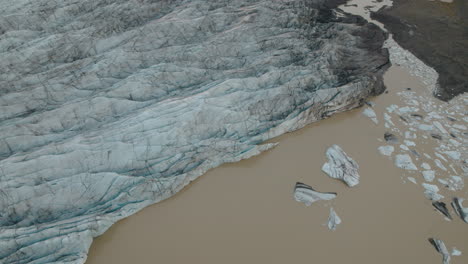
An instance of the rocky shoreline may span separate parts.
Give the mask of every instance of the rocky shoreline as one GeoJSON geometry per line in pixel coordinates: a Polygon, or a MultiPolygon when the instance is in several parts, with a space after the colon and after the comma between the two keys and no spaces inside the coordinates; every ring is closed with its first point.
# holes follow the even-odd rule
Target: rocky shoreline
{"type": "Polygon", "coordinates": [[[433,92],[434,96],[442,100],[447,101],[460,94],[468,91],[468,36],[467,32],[468,24],[468,2],[463,0],[455,0],[451,2],[420,0],[393,0],[393,6],[381,9],[377,12],[372,13],[372,18],[384,24],[387,30],[391,33],[396,42],[405,49],[410,51],[425,63],[435,69],[439,74],[439,85],[433,92]]]}

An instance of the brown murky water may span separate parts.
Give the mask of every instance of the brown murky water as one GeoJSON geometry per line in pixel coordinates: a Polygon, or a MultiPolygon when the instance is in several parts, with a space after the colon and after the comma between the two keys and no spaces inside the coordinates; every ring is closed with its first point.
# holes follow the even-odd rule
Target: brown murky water
{"type": "MultiPolygon", "coordinates": [[[[402,180],[403,171],[395,167],[390,159],[379,154],[377,150],[385,130],[381,116],[385,107],[400,100],[396,93],[409,86],[420,92],[429,93],[418,80],[397,67],[392,67],[384,77],[390,92],[373,99],[380,121],[378,126],[361,114],[362,109],[340,114],[275,139],[279,146],[259,156],[233,164],[227,164],[208,172],[172,198],[146,208],[138,213],[115,224],[103,235],[95,240],[91,248],[87,264],[205,263],[270,263],[381,263],[442,263],[441,257],[427,241],[430,236],[444,240],[449,250],[454,246],[463,252],[462,256],[452,258],[452,263],[468,263],[468,225],[457,218],[449,222],[433,209],[429,200],[424,197],[422,187],[402,180]],[[321,167],[326,160],[325,150],[333,144],[339,144],[360,166],[361,183],[357,187],[349,188],[321,172],[321,167]],[[328,202],[321,201],[308,207],[293,200],[293,187],[297,180],[310,185],[320,191],[338,192],[338,198],[328,202]],[[331,205],[344,222],[335,231],[329,231],[326,224],[331,205]]],[[[420,184],[422,178],[419,174],[413,174],[420,184]]]]}

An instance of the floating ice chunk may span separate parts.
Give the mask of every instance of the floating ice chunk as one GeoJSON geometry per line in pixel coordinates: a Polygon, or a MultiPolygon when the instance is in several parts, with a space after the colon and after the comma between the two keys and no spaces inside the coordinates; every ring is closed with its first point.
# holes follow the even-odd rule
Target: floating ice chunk
{"type": "Polygon", "coordinates": [[[328,220],[328,228],[331,230],[335,230],[337,225],[341,224],[341,218],[338,216],[333,208],[330,208],[330,214],[328,220]]]}
{"type": "Polygon", "coordinates": [[[394,151],[394,147],[389,145],[385,146],[382,146],[378,147],[378,151],[383,155],[387,156],[391,156],[391,155],[394,151]]]}
{"type": "Polygon", "coordinates": [[[462,252],[456,248],[454,246],[452,249],[451,255],[454,256],[461,256],[462,254],[462,252]]]}
{"type": "Polygon", "coordinates": [[[430,170],[431,168],[431,166],[427,163],[425,162],[421,164],[421,167],[426,170],[430,170]]]}
{"type": "Polygon", "coordinates": [[[435,176],[435,172],[432,170],[427,170],[422,172],[423,176],[423,177],[426,181],[431,182],[434,180],[435,176]]]}
{"type": "Polygon", "coordinates": [[[459,124],[454,124],[453,127],[461,130],[466,131],[467,129],[467,127],[463,125],[459,124]]]}
{"type": "Polygon", "coordinates": [[[394,134],[387,132],[384,133],[384,138],[387,142],[395,144],[398,143],[398,139],[394,134]]]}
{"type": "Polygon", "coordinates": [[[378,124],[378,120],[375,112],[372,108],[367,108],[361,113],[364,115],[368,117],[376,124],[378,124]]]}
{"type": "Polygon", "coordinates": [[[415,107],[405,106],[406,107],[399,108],[398,111],[400,114],[404,114],[408,113],[415,112],[419,111],[419,108],[415,107]]]}
{"type": "Polygon", "coordinates": [[[384,118],[387,123],[392,126],[394,126],[396,125],[392,122],[391,117],[389,114],[385,113],[384,114],[384,118]]]}
{"type": "Polygon", "coordinates": [[[404,144],[408,146],[416,146],[416,143],[412,141],[408,140],[404,140],[404,144]]]}
{"type": "Polygon", "coordinates": [[[444,151],[443,153],[450,157],[451,159],[456,160],[460,160],[461,156],[461,153],[457,151],[444,151]]]}
{"type": "Polygon", "coordinates": [[[443,259],[443,264],[449,264],[450,262],[450,255],[443,241],[438,239],[432,238],[430,238],[429,241],[434,247],[437,251],[438,252],[442,255],[443,259]]]}
{"type": "Polygon", "coordinates": [[[436,166],[445,171],[447,171],[446,167],[445,167],[439,159],[435,159],[434,162],[435,162],[436,166]]]}
{"type": "Polygon", "coordinates": [[[423,186],[425,190],[424,193],[426,197],[427,198],[434,201],[437,201],[444,198],[445,197],[439,194],[438,195],[439,190],[438,186],[432,184],[422,183],[423,186]]]}
{"type": "Polygon", "coordinates": [[[418,127],[418,129],[425,131],[429,131],[433,130],[433,126],[431,125],[424,124],[420,124],[418,127]]]}
{"type": "Polygon", "coordinates": [[[423,155],[428,159],[432,159],[432,158],[429,154],[425,153],[423,155]]]}
{"type": "Polygon", "coordinates": [[[417,168],[415,165],[412,161],[411,157],[407,154],[397,154],[395,158],[395,165],[400,168],[408,170],[417,170],[417,168]]]}
{"type": "Polygon", "coordinates": [[[352,187],[358,184],[360,176],[359,177],[358,171],[359,165],[352,159],[337,145],[333,145],[327,150],[326,154],[329,161],[322,166],[322,170],[330,176],[330,177],[344,181],[348,186],[352,187]]]}
{"type": "Polygon", "coordinates": [[[449,141],[452,145],[457,146],[457,147],[461,145],[461,143],[453,139],[449,139],[449,141]]]}
{"type": "Polygon", "coordinates": [[[457,214],[464,222],[468,223],[468,208],[463,207],[463,202],[465,199],[455,197],[451,203],[451,204],[453,208],[457,214]]]}
{"type": "Polygon", "coordinates": [[[398,106],[394,104],[392,105],[391,105],[386,108],[387,112],[392,113],[397,109],[398,109],[398,106]]]}
{"type": "Polygon", "coordinates": [[[334,199],[337,195],[336,193],[330,192],[319,192],[314,190],[311,186],[298,182],[297,182],[295,186],[294,193],[294,197],[296,201],[301,202],[308,206],[309,206],[313,203],[320,200],[330,200],[334,199]]]}
{"type": "Polygon", "coordinates": [[[444,156],[437,152],[433,153],[436,154],[434,155],[445,161],[445,162],[449,162],[447,160],[444,156]]]}
{"type": "Polygon", "coordinates": [[[464,179],[458,176],[451,176],[450,178],[446,179],[439,179],[438,181],[444,185],[445,187],[449,188],[449,190],[453,191],[462,190],[464,186],[464,179]]]}
{"type": "Polygon", "coordinates": [[[406,131],[405,134],[405,138],[410,139],[416,139],[417,137],[417,135],[416,134],[409,131],[406,131]]]}
{"type": "Polygon", "coordinates": [[[433,207],[438,211],[445,216],[450,220],[452,220],[452,218],[447,208],[445,203],[444,202],[440,202],[436,201],[438,202],[432,202],[433,207]]]}
{"type": "Polygon", "coordinates": [[[447,130],[446,130],[440,122],[436,121],[434,121],[433,124],[440,132],[444,134],[448,134],[447,130]]]}
{"type": "Polygon", "coordinates": [[[411,182],[415,184],[417,184],[416,179],[413,177],[407,177],[407,179],[411,182]]]}
{"type": "Polygon", "coordinates": [[[400,147],[402,149],[406,151],[409,151],[409,148],[405,145],[401,144],[400,147]]]}

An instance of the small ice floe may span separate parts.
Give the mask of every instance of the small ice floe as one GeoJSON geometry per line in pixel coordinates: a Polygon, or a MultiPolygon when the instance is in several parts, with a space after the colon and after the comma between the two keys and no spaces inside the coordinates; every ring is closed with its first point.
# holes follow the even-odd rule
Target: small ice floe
{"type": "Polygon", "coordinates": [[[425,190],[424,193],[426,197],[426,198],[434,201],[438,201],[444,198],[445,197],[439,194],[438,193],[439,189],[438,186],[430,184],[424,183],[422,183],[423,186],[425,190]]]}
{"type": "Polygon", "coordinates": [[[398,139],[394,134],[387,132],[384,133],[384,138],[387,142],[395,144],[398,143],[398,139]]]}
{"type": "Polygon", "coordinates": [[[425,153],[423,155],[428,159],[432,159],[432,158],[429,154],[425,153]]]}
{"type": "Polygon", "coordinates": [[[423,179],[424,177],[425,181],[432,182],[434,180],[435,176],[435,172],[432,170],[425,170],[427,171],[422,171],[423,179]]]}
{"type": "Polygon", "coordinates": [[[454,160],[460,160],[461,156],[461,153],[458,151],[444,151],[443,153],[447,155],[449,157],[454,160]]]}
{"type": "Polygon", "coordinates": [[[416,146],[416,143],[412,141],[408,140],[404,140],[404,144],[408,146],[416,146]]]}
{"type": "Polygon", "coordinates": [[[468,223],[468,208],[463,207],[463,203],[464,199],[455,197],[451,203],[451,204],[454,209],[456,213],[464,222],[468,223]]]}
{"type": "Polygon", "coordinates": [[[387,156],[391,156],[391,155],[394,151],[394,147],[389,145],[385,146],[382,146],[378,147],[378,152],[379,150],[380,154],[387,156]]]}
{"type": "Polygon", "coordinates": [[[419,114],[413,113],[414,114],[410,114],[410,116],[411,118],[419,121],[423,120],[423,116],[419,114]]]}
{"type": "Polygon", "coordinates": [[[461,145],[461,143],[453,139],[449,139],[449,142],[453,145],[457,147],[461,145]]]}
{"type": "Polygon", "coordinates": [[[434,155],[446,162],[448,162],[448,161],[444,156],[437,152],[433,153],[436,154],[434,155]]]}
{"type": "Polygon", "coordinates": [[[368,117],[376,124],[378,124],[378,120],[375,112],[372,108],[367,107],[362,113],[364,115],[368,117]]]}
{"type": "Polygon", "coordinates": [[[431,125],[424,124],[420,124],[418,127],[418,129],[425,131],[429,131],[433,130],[433,126],[431,125]]]}
{"type": "Polygon", "coordinates": [[[449,189],[449,190],[454,191],[462,190],[464,186],[464,182],[462,178],[458,176],[451,176],[450,178],[446,179],[438,179],[439,182],[449,189]]]}
{"type": "Polygon", "coordinates": [[[419,108],[415,107],[405,106],[406,107],[402,107],[398,109],[398,112],[401,114],[403,114],[415,112],[419,111],[419,108]]]}
{"type": "Polygon", "coordinates": [[[454,246],[452,249],[451,255],[454,256],[461,256],[462,254],[462,252],[456,248],[454,246]]]}
{"type": "Polygon", "coordinates": [[[336,213],[333,208],[330,208],[330,214],[328,220],[328,228],[331,230],[335,230],[337,225],[341,224],[341,219],[336,213]]]}
{"type": "Polygon", "coordinates": [[[409,148],[405,145],[401,144],[400,147],[402,149],[406,151],[409,151],[409,148]]]}
{"type": "Polygon", "coordinates": [[[440,202],[436,201],[437,202],[432,202],[433,207],[439,211],[442,214],[450,220],[452,220],[452,218],[447,208],[445,203],[444,202],[440,202]]]}
{"type": "Polygon", "coordinates": [[[384,114],[384,119],[386,122],[387,123],[392,126],[394,126],[396,125],[392,122],[391,117],[389,114],[385,113],[384,114]]]}
{"type": "Polygon", "coordinates": [[[330,192],[320,192],[316,191],[310,186],[303,183],[297,182],[294,189],[294,197],[296,201],[304,203],[305,205],[309,206],[313,203],[320,200],[330,200],[334,199],[337,195],[336,193],[330,192]]]}
{"type": "Polygon", "coordinates": [[[431,133],[431,137],[434,138],[438,140],[442,140],[442,136],[438,134],[434,133],[431,133]]]}
{"type": "Polygon", "coordinates": [[[421,157],[419,153],[417,151],[413,149],[410,150],[410,151],[416,158],[417,160],[420,156],[421,157]]]}
{"type": "Polygon", "coordinates": [[[447,249],[443,241],[438,239],[433,238],[429,238],[429,241],[434,247],[437,251],[438,252],[442,255],[443,259],[443,264],[449,264],[450,262],[450,254],[447,249]]]}
{"type": "Polygon", "coordinates": [[[400,168],[407,170],[417,170],[417,168],[413,162],[410,156],[406,154],[397,154],[395,158],[395,165],[400,168]]]}
{"type": "Polygon", "coordinates": [[[459,124],[454,124],[453,127],[457,129],[459,129],[463,131],[466,131],[467,129],[467,127],[463,125],[459,124]]]}
{"type": "Polygon", "coordinates": [[[431,168],[431,166],[427,163],[425,162],[421,164],[421,167],[426,170],[430,170],[431,168]]]}
{"type": "Polygon", "coordinates": [[[415,178],[413,177],[407,177],[407,179],[411,182],[415,184],[417,184],[417,182],[415,178]]]}
{"type": "Polygon", "coordinates": [[[417,135],[416,134],[409,131],[406,131],[405,134],[405,138],[408,139],[416,139],[417,137],[417,135]]]}
{"type": "Polygon", "coordinates": [[[440,122],[436,121],[434,121],[433,124],[442,134],[450,134],[447,131],[440,122]]]}
{"type": "Polygon", "coordinates": [[[352,159],[337,145],[333,145],[325,152],[329,161],[322,166],[322,170],[332,178],[339,179],[346,183],[350,187],[357,185],[360,177],[358,173],[358,164],[352,159]]]}
{"type": "Polygon", "coordinates": [[[398,109],[398,106],[394,104],[392,105],[391,105],[386,108],[387,112],[392,113],[397,109],[398,109]]]}
{"type": "Polygon", "coordinates": [[[445,167],[439,159],[435,159],[434,162],[435,162],[436,166],[445,171],[447,171],[446,167],[445,167]]]}

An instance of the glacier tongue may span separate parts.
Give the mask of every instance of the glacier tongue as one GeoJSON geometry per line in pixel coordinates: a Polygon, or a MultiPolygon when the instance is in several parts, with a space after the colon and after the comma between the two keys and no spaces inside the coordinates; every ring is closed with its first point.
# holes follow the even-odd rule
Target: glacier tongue
{"type": "Polygon", "coordinates": [[[338,17],[330,10],[343,0],[283,1],[188,1],[66,0],[58,1],[0,0],[0,197],[0,257],[0,263],[84,263],[93,238],[101,234],[115,222],[134,213],[146,206],[172,196],[191,181],[211,168],[250,157],[274,146],[262,143],[271,138],[329,116],[361,105],[367,97],[383,92],[382,75],[388,63],[388,54],[381,47],[386,36],[380,29],[358,17],[342,14],[338,17]]]}

